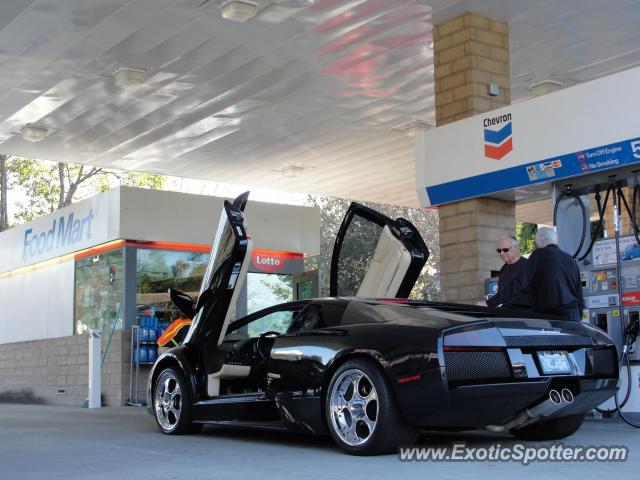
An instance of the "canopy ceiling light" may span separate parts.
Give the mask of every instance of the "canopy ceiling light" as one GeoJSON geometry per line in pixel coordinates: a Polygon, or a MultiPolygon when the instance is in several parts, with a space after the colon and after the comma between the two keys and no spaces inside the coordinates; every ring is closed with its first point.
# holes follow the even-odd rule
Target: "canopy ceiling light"
{"type": "Polygon", "coordinates": [[[23,139],[30,142],[39,142],[43,140],[52,134],[53,130],[46,127],[33,125],[26,125],[19,131],[23,139]]]}
{"type": "Polygon", "coordinates": [[[221,16],[226,19],[238,22],[245,22],[256,16],[258,9],[258,4],[243,0],[228,0],[221,3],[219,8],[221,16]]]}
{"type": "Polygon", "coordinates": [[[563,84],[561,82],[553,80],[545,80],[538,82],[529,86],[530,92],[536,95],[542,95],[550,93],[558,90],[562,88],[563,84]]]}
{"type": "Polygon", "coordinates": [[[137,68],[121,67],[114,70],[113,75],[116,81],[117,85],[122,87],[126,87],[134,85],[138,85],[144,82],[146,78],[146,70],[137,68]]]}
{"type": "Polygon", "coordinates": [[[392,128],[391,130],[404,134],[409,137],[414,137],[417,132],[422,130],[426,130],[431,128],[434,126],[430,123],[422,120],[416,119],[411,120],[392,128]]]}
{"type": "Polygon", "coordinates": [[[281,171],[282,174],[287,177],[294,178],[292,177],[297,177],[303,174],[305,167],[301,165],[295,164],[286,164],[281,171]]]}
{"type": "Polygon", "coordinates": [[[282,168],[278,170],[271,170],[281,174],[285,176],[290,178],[297,177],[303,174],[304,170],[308,167],[298,164],[292,163],[287,163],[282,166],[282,168]]]}

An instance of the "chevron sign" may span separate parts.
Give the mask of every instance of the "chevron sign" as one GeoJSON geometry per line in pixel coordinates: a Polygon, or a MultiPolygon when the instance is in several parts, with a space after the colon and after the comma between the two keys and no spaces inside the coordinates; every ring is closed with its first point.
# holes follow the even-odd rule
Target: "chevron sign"
{"type": "Polygon", "coordinates": [[[484,147],[485,157],[497,160],[501,159],[513,150],[512,137],[512,129],[511,114],[509,113],[493,117],[485,118],[483,122],[484,128],[484,147]]]}

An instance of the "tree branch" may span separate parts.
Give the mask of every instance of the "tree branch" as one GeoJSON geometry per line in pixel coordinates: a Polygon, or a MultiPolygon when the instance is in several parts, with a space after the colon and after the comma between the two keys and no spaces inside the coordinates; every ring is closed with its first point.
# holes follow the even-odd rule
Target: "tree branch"
{"type": "Polygon", "coordinates": [[[66,193],[63,206],[67,206],[71,204],[74,196],[80,184],[81,184],[92,177],[104,171],[101,167],[92,167],[87,173],[83,175],[84,169],[84,165],[80,165],[77,177],[74,182],[70,183],[69,189],[66,193]]]}
{"type": "Polygon", "coordinates": [[[8,206],[7,195],[8,191],[7,184],[7,177],[8,175],[6,162],[9,156],[5,155],[0,155],[0,232],[4,231],[8,229],[8,206]]]}
{"type": "Polygon", "coordinates": [[[60,189],[59,196],[58,209],[64,207],[65,197],[65,178],[64,174],[65,164],[59,161],[58,165],[59,183],[60,189]]]}

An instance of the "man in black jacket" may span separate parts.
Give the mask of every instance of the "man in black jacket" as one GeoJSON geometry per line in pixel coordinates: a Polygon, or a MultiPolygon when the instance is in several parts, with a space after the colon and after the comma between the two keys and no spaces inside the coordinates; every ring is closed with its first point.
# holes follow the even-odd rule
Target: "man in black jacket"
{"type": "Polygon", "coordinates": [[[579,270],[574,260],[557,246],[558,241],[556,232],[552,228],[541,227],[536,234],[536,244],[538,248],[531,254],[523,270],[492,297],[487,300],[487,306],[495,307],[505,303],[519,293],[529,289],[533,312],[559,316],[570,320],[581,321],[584,304],[579,270]]]}
{"type": "MultiPolygon", "coordinates": [[[[505,235],[499,239],[498,244],[497,252],[504,264],[499,273],[498,286],[498,292],[502,289],[526,267],[527,259],[521,256],[518,242],[516,238],[510,235],[505,235]]],[[[506,308],[520,310],[530,310],[531,308],[528,292],[520,292],[514,296],[503,301],[503,307],[506,308]]]]}

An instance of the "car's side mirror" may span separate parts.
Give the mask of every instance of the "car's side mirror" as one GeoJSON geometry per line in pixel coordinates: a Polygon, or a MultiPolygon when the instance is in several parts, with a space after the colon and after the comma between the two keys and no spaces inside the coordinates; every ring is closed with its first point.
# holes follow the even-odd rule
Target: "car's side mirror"
{"type": "Polygon", "coordinates": [[[187,294],[176,290],[172,288],[169,288],[168,292],[171,300],[176,307],[191,320],[194,317],[196,312],[193,299],[187,294]]]}

